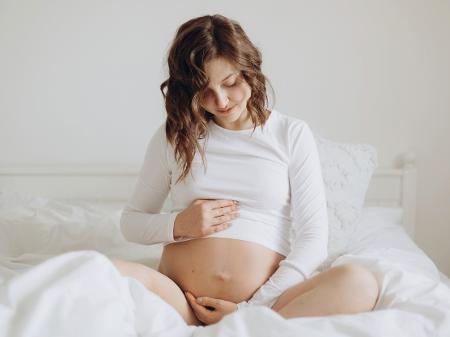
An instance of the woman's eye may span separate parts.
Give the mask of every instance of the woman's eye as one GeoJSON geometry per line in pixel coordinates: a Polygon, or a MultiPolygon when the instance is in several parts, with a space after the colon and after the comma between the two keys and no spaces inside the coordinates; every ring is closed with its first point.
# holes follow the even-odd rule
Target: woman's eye
{"type": "MultiPolygon", "coordinates": [[[[203,91],[200,96],[203,100],[204,99],[211,95],[211,91],[207,89],[203,91]]],[[[237,80],[236,78],[234,81],[229,83],[225,83],[225,87],[232,87],[236,86],[239,82],[238,78],[237,80]]]]}

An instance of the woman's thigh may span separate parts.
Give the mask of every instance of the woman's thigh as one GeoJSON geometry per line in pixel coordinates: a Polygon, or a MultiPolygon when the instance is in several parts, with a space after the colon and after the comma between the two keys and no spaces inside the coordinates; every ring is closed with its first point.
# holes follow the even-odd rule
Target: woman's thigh
{"type": "Polygon", "coordinates": [[[369,279],[370,272],[363,267],[350,263],[332,267],[288,289],[283,293],[280,296],[271,308],[275,311],[279,311],[294,299],[299,296],[319,286],[323,287],[323,289],[330,289],[334,292],[337,292],[341,289],[354,287],[353,288],[356,293],[366,280],[373,285],[374,280],[369,279]]]}
{"type": "Polygon", "coordinates": [[[201,322],[197,319],[184,294],[184,293],[174,281],[165,275],[151,268],[139,263],[127,261],[115,258],[109,258],[123,276],[131,277],[141,282],[146,288],[155,293],[168,303],[174,307],[177,311],[185,320],[188,325],[201,325],[201,322]]]}

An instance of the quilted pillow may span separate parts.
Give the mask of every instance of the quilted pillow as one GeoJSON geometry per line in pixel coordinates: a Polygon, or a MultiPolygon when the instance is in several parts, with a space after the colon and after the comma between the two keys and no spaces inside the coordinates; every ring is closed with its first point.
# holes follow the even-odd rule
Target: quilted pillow
{"type": "Polygon", "coordinates": [[[321,164],[327,202],[327,206],[329,222],[329,229],[328,258],[318,269],[323,270],[329,267],[334,260],[340,255],[345,252],[348,245],[350,236],[356,229],[356,222],[361,214],[365,199],[365,195],[373,173],[378,164],[377,153],[375,146],[367,144],[338,143],[324,138],[316,133],[313,132],[318,149],[321,164]]]}

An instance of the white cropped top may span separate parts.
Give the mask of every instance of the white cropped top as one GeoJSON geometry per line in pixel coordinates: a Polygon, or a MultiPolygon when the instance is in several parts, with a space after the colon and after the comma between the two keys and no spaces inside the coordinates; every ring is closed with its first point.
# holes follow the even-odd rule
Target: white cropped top
{"type": "Polygon", "coordinates": [[[174,184],[181,173],[180,166],[176,163],[172,146],[166,140],[164,122],[157,130],[148,144],[143,164],[132,195],[122,213],[120,224],[123,233],[127,240],[143,244],[162,243],[166,245],[174,242],[173,229],[176,216],[196,199],[226,199],[240,201],[240,215],[231,221],[233,226],[208,236],[244,240],[257,243],[286,256],[270,279],[248,300],[248,304],[268,304],[288,288],[308,278],[327,257],[328,220],[324,187],[318,151],[310,128],[304,121],[273,110],[264,126],[245,130],[231,130],[220,127],[213,120],[209,121],[208,137],[199,140],[201,146],[205,142],[206,173],[199,153],[194,157],[191,170],[184,181],[174,184]],[[169,213],[159,213],[169,192],[172,208],[169,213]]]}

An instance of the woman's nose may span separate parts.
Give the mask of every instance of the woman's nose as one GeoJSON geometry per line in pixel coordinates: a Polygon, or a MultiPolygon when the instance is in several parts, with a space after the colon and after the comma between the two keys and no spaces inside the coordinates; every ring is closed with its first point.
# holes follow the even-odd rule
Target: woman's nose
{"type": "Polygon", "coordinates": [[[223,109],[226,108],[227,105],[229,100],[227,96],[226,92],[222,91],[220,91],[216,99],[216,103],[219,109],[223,109]]]}

